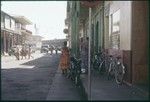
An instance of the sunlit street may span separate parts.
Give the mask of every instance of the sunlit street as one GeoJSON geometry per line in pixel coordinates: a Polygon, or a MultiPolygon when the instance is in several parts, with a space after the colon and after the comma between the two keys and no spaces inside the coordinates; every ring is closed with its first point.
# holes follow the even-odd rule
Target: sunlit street
{"type": "Polygon", "coordinates": [[[149,38],[148,33],[149,35],[149,17],[148,1],[104,1],[98,0],[100,1],[1,1],[1,101],[131,101],[149,101],[149,66],[148,62],[149,58],[148,46],[149,38]]]}

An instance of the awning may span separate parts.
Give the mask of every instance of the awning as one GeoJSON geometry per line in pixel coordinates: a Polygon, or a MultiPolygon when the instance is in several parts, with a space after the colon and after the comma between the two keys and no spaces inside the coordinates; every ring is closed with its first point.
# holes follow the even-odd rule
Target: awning
{"type": "Polygon", "coordinates": [[[25,25],[31,25],[32,23],[30,20],[23,16],[13,16],[17,21],[25,25]]]}

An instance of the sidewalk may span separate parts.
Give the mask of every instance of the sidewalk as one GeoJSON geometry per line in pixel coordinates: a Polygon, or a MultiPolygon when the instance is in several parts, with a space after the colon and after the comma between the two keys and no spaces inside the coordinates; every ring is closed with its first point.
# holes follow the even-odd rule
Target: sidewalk
{"type": "MultiPolygon", "coordinates": [[[[129,86],[125,84],[119,85],[118,86],[114,80],[108,80],[106,76],[104,75],[98,75],[98,73],[94,72],[92,72],[91,79],[91,100],[107,100],[105,101],[110,100],[147,100],[149,99],[148,90],[147,91],[147,92],[142,91],[135,87],[129,86]]],[[[82,83],[85,90],[86,95],[88,95],[88,75],[82,74],[81,77],[82,83]]]]}
{"type": "Polygon", "coordinates": [[[62,76],[61,72],[59,68],[56,73],[52,84],[50,88],[50,91],[49,92],[46,100],[64,100],[62,101],[67,100],[83,100],[83,99],[79,90],[73,83],[70,79],[66,78],[63,74],[62,76]]]}
{"type": "MultiPolygon", "coordinates": [[[[6,62],[14,61],[18,61],[14,55],[10,56],[8,55],[4,55],[6,56],[1,56],[1,62],[8,63],[6,62]]],[[[35,57],[34,58],[38,57],[36,56],[35,55],[39,53],[40,54],[37,50],[36,52],[31,55],[35,57]]],[[[28,60],[28,55],[27,58],[28,60]]],[[[19,58],[21,59],[21,57],[19,58]]],[[[31,57],[31,59],[32,59],[32,58],[31,57]]],[[[20,61],[21,61],[22,60],[20,60],[20,61]]]]}
{"type": "Polygon", "coordinates": [[[1,62],[5,61],[3,62],[6,62],[4,63],[12,61],[16,59],[15,56],[1,56],[1,62]]]}

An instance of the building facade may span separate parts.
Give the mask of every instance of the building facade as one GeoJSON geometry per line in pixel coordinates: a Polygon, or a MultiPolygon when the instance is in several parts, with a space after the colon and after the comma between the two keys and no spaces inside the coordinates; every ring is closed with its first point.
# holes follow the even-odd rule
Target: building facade
{"type": "Polygon", "coordinates": [[[67,4],[67,23],[68,27],[69,43],[71,48],[72,54],[76,55],[76,57],[79,57],[80,53],[79,49],[80,43],[80,38],[86,39],[84,38],[89,37],[91,38],[91,57],[102,50],[106,51],[108,55],[119,56],[120,56],[126,68],[125,81],[125,83],[130,84],[142,84],[149,85],[149,80],[148,82],[149,77],[148,64],[148,40],[149,42],[148,35],[148,2],[146,1],[97,1],[97,2],[93,7],[92,5],[91,29],[90,27],[91,31],[89,34],[89,7],[86,2],[82,1],[68,1],[67,4]]]}
{"type": "Polygon", "coordinates": [[[25,36],[28,34],[29,36],[32,35],[32,32],[28,30],[24,27],[27,27],[25,26],[32,23],[24,17],[22,16],[19,17],[10,15],[2,11],[1,12],[1,54],[3,55],[7,54],[9,50],[10,50],[12,46],[17,45],[21,45],[25,43],[25,39],[26,40],[29,38],[25,36]]]}

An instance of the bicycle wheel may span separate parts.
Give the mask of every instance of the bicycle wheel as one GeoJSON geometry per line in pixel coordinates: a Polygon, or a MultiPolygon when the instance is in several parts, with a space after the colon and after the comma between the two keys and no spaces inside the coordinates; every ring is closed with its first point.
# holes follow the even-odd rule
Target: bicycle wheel
{"type": "Polygon", "coordinates": [[[114,73],[114,63],[112,61],[109,65],[109,66],[107,77],[109,81],[110,77],[111,79],[114,73]]]}
{"type": "Polygon", "coordinates": [[[96,70],[97,70],[98,64],[97,60],[96,59],[93,63],[93,69],[96,70]]]}
{"type": "Polygon", "coordinates": [[[115,79],[117,84],[122,84],[125,72],[125,68],[124,65],[120,64],[117,64],[115,74],[115,79]]]}
{"type": "Polygon", "coordinates": [[[79,84],[79,76],[76,76],[75,79],[75,85],[78,86],[79,84]]]}

